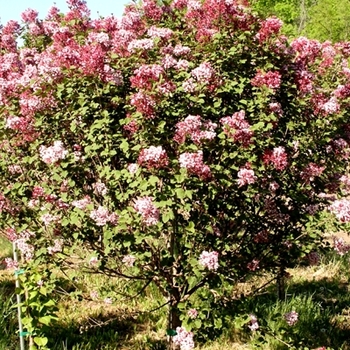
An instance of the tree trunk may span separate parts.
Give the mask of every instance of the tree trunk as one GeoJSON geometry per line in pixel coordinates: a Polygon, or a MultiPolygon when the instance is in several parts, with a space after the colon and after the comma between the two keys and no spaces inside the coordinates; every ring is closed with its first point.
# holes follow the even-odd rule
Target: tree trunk
{"type": "Polygon", "coordinates": [[[283,300],[285,299],[285,272],[283,267],[280,267],[280,268],[277,274],[277,295],[278,299],[282,301],[283,300]]]}
{"type": "Polygon", "coordinates": [[[181,326],[181,323],[176,305],[176,304],[171,305],[170,303],[168,318],[168,345],[167,349],[170,350],[176,350],[180,348],[175,344],[174,345],[173,339],[176,328],[181,326]]]}

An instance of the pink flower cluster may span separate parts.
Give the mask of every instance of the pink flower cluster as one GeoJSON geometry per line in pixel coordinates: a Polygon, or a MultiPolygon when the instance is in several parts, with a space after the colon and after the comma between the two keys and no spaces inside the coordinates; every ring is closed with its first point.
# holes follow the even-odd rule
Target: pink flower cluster
{"type": "Polygon", "coordinates": [[[136,212],[140,214],[142,218],[142,220],[146,225],[147,226],[155,225],[159,222],[159,218],[160,214],[159,209],[156,208],[153,202],[153,198],[151,197],[142,197],[137,199],[136,199],[134,203],[134,208],[136,212]]]}
{"type": "Polygon", "coordinates": [[[304,169],[301,173],[301,175],[302,179],[308,183],[314,181],[314,179],[315,177],[319,177],[323,172],[325,169],[325,167],[320,166],[314,163],[309,163],[304,169]]]}
{"type": "Polygon", "coordinates": [[[197,318],[198,314],[198,311],[194,308],[192,308],[188,310],[187,314],[189,318],[193,319],[197,318]]]}
{"type": "Polygon", "coordinates": [[[134,264],[136,260],[136,258],[132,255],[127,255],[123,257],[122,262],[126,265],[124,266],[130,267],[134,266],[134,264]]]}
{"type": "Polygon", "coordinates": [[[329,207],[330,212],[332,212],[340,221],[345,223],[350,222],[350,200],[345,198],[339,200],[335,200],[329,207]]]}
{"type": "Polygon", "coordinates": [[[321,106],[321,108],[323,111],[325,115],[333,114],[338,112],[340,108],[340,106],[335,97],[333,97],[331,98],[321,106]]]}
{"type": "Polygon", "coordinates": [[[225,117],[220,119],[220,123],[224,126],[224,131],[227,136],[233,139],[234,142],[240,143],[245,147],[249,145],[252,141],[253,131],[250,130],[250,125],[245,119],[245,113],[242,109],[241,111],[235,113],[230,117],[225,117]]]}
{"type": "Polygon", "coordinates": [[[158,82],[161,76],[164,75],[164,71],[161,65],[153,64],[151,65],[143,65],[134,71],[134,76],[130,77],[130,81],[133,87],[136,87],[140,89],[151,89],[154,82],[158,82]]]}
{"type": "Polygon", "coordinates": [[[281,81],[281,75],[279,72],[275,71],[269,71],[265,73],[259,70],[258,71],[255,77],[251,80],[251,84],[254,86],[260,87],[265,86],[272,89],[276,89],[280,87],[281,81]]]}
{"type": "Polygon", "coordinates": [[[145,165],[148,169],[155,168],[157,169],[166,167],[168,164],[168,157],[165,150],[161,146],[155,147],[157,146],[152,146],[146,149],[142,149],[140,153],[137,161],[139,165],[145,165]]]}
{"type": "Polygon", "coordinates": [[[338,254],[342,256],[343,255],[347,253],[350,249],[350,245],[346,244],[343,238],[339,237],[333,237],[333,241],[334,249],[338,254]]]}
{"type": "Polygon", "coordinates": [[[259,326],[257,318],[255,315],[251,314],[250,317],[250,319],[248,327],[251,331],[255,331],[259,329],[259,326]]]}
{"type": "Polygon", "coordinates": [[[100,206],[96,209],[91,211],[90,216],[91,219],[94,220],[97,226],[105,226],[108,222],[114,225],[116,224],[118,220],[118,216],[114,213],[110,213],[108,209],[102,206],[100,206]]]}
{"type": "Polygon", "coordinates": [[[203,152],[201,151],[197,151],[196,153],[192,153],[186,152],[180,155],[179,159],[179,163],[181,168],[186,168],[189,173],[192,174],[196,175],[201,178],[204,179],[209,179],[211,176],[211,172],[209,166],[203,164],[203,152]]]}
{"type": "Polygon", "coordinates": [[[15,116],[11,115],[6,120],[5,128],[8,128],[14,130],[26,131],[28,128],[30,124],[30,119],[28,118],[15,116]]]}
{"type": "Polygon", "coordinates": [[[248,270],[253,271],[255,271],[259,269],[260,267],[260,261],[257,259],[253,259],[252,261],[247,264],[247,266],[248,270]]]}
{"type": "Polygon", "coordinates": [[[58,239],[54,240],[54,245],[47,248],[48,253],[51,255],[55,254],[53,253],[61,252],[63,249],[63,240],[61,239],[58,239]]]}
{"type": "Polygon", "coordinates": [[[200,256],[199,259],[199,264],[211,271],[215,271],[218,269],[219,265],[218,261],[219,253],[215,251],[207,252],[209,251],[203,251],[200,256]]]}
{"type": "Polygon", "coordinates": [[[76,200],[72,202],[72,206],[73,206],[82,210],[85,210],[88,205],[92,203],[90,196],[86,195],[83,199],[79,200],[76,200]]]}
{"type": "Polygon", "coordinates": [[[284,317],[288,325],[291,326],[295,325],[298,321],[298,316],[299,316],[297,312],[293,311],[290,312],[285,314],[284,317]]]}
{"type": "Polygon", "coordinates": [[[193,116],[195,115],[189,115],[185,120],[176,124],[176,130],[174,140],[180,144],[184,143],[186,141],[186,137],[190,137],[191,140],[199,146],[203,140],[213,140],[216,135],[215,131],[217,124],[211,122],[210,120],[202,121],[199,115],[193,116]]]}
{"type": "Polygon", "coordinates": [[[241,187],[249,184],[253,184],[256,180],[257,178],[253,170],[247,167],[243,168],[239,168],[241,169],[238,171],[238,180],[237,180],[239,187],[241,187]]]}
{"type": "Polygon", "coordinates": [[[173,337],[173,341],[176,345],[180,346],[180,350],[190,350],[194,348],[195,346],[193,339],[193,333],[191,332],[185,331],[187,330],[183,327],[178,327],[177,326],[176,331],[177,334],[173,337]]]}
{"type": "Polygon", "coordinates": [[[268,165],[268,164],[272,163],[275,169],[280,171],[284,170],[287,166],[288,164],[287,155],[284,147],[280,146],[275,148],[271,151],[272,150],[266,150],[264,154],[263,159],[264,164],[268,165]]]}
{"type": "Polygon", "coordinates": [[[103,183],[99,181],[100,182],[93,183],[92,186],[93,189],[95,194],[103,196],[105,196],[108,192],[107,186],[103,183]]]}
{"type": "Polygon", "coordinates": [[[209,62],[205,62],[201,64],[196,68],[191,71],[191,75],[195,78],[197,82],[204,84],[208,84],[212,82],[215,77],[215,71],[209,62]]]}
{"type": "Polygon", "coordinates": [[[261,42],[265,41],[274,34],[278,34],[280,29],[282,26],[283,22],[279,19],[275,17],[270,17],[261,23],[261,27],[259,31],[256,35],[256,38],[261,42]]]}
{"type": "Polygon", "coordinates": [[[47,164],[52,164],[57,162],[62,159],[63,159],[67,156],[68,152],[64,147],[62,141],[55,141],[53,146],[47,147],[44,146],[40,146],[39,150],[41,159],[47,164]]]}
{"type": "Polygon", "coordinates": [[[149,119],[153,119],[155,117],[155,113],[156,101],[150,96],[141,91],[138,92],[132,95],[130,103],[131,105],[136,107],[136,110],[147,118],[149,119]]]}

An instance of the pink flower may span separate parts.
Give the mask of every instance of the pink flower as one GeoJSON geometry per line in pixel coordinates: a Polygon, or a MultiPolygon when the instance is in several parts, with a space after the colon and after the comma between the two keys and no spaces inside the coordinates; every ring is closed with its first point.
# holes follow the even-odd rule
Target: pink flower
{"type": "Polygon", "coordinates": [[[201,64],[196,68],[191,71],[191,74],[199,83],[208,84],[212,81],[215,76],[215,70],[214,70],[209,62],[205,62],[201,64]]]}
{"type": "Polygon", "coordinates": [[[248,328],[252,331],[257,331],[255,330],[259,329],[259,325],[257,319],[257,317],[255,315],[251,314],[250,317],[250,325],[249,323],[248,328]]]}
{"type": "Polygon", "coordinates": [[[197,151],[197,153],[190,153],[186,152],[180,155],[179,159],[179,163],[181,168],[186,168],[189,173],[196,175],[204,179],[208,179],[211,177],[211,173],[210,168],[206,165],[203,164],[203,152],[201,151],[197,151]]]}
{"type": "Polygon", "coordinates": [[[96,225],[99,226],[104,226],[109,222],[111,222],[113,224],[115,224],[116,218],[114,213],[110,214],[107,208],[103,207],[104,206],[99,206],[98,209],[92,210],[90,214],[90,218],[95,221],[96,225]]]}
{"type": "Polygon", "coordinates": [[[106,304],[110,304],[109,305],[113,303],[113,302],[112,298],[108,297],[107,296],[104,300],[105,305],[106,304]]]}
{"type": "Polygon", "coordinates": [[[97,183],[93,183],[92,186],[95,194],[99,195],[104,196],[108,193],[108,190],[105,184],[101,182],[95,182],[97,183]]]}
{"type": "Polygon", "coordinates": [[[335,200],[329,207],[330,212],[332,212],[340,221],[345,223],[350,222],[350,200],[344,198],[344,199],[339,200],[335,200]]]}
{"type": "Polygon", "coordinates": [[[6,269],[18,269],[18,262],[14,261],[12,258],[6,258],[5,257],[4,262],[6,266],[6,269]]]}
{"type": "Polygon", "coordinates": [[[256,75],[251,81],[251,85],[259,87],[265,86],[272,89],[276,89],[280,87],[281,81],[281,75],[279,72],[275,71],[271,71],[264,73],[263,72],[259,70],[256,75]]]}
{"type": "Polygon", "coordinates": [[[263,159],[264,163],[267,164],[272,163],[276,170],[283,170],[287,167],[288,163],[287,159],[287,155],[284,147],[280,146],[273,149],[272,151],[270,150],[265,151],[265,153],[263,159]]]}
{"type": "Polygon", "coordinates": [[[298,313],[294,311],[292,311],[290,312],[285,314],[284,317],[286,321],[289,326],[292,326],[297,323],[298,319],[298,313]]]}
{"type": "Polygon", "coordinates": [[[256,35],[257,39],[261,42],[266,41],[270,36],[274,34],[278,34],[279,31],[283,23],[281,20],[275,17],[271,17],[266,19],[266,20],[262,22],[261,28],[257,34],[256,35]]]}
{"type": "Polygon", "coordinates": [[[89,265],[92,266],[97,266],[98,262],[98,258],[96,257],[91,257],[89,261],[89,265]]]}
{"type": "Polygon", "coordinates": [[[196,309],[192,308],[193,309],[189,309],[187,313],[187,315],[190,317],[188,318],[195,319],[198,315],[198,311],[196,309]]]}
{"type": "Polygon", "coordinates": [[[213,270],[215,271],[217,270],[219,266],[218,259],[219,253],[215,251],[210,252],[206,251],[203,251],[200,256],[199,259],[199,264],[211,271],[213,270]]]}
{"type": "Polygon", "coordinates": [[[92,203],[91,200],[90,196],[86,195],[83,199],[74,201],[72,203],[73,206],[82,210],[85,210],[88,205],[92,203]]]}
{"type": "Polygon", "coordinates": [[[186,141],[186,137],[190,137],[193,142],[200,145],[203,140],[213,140],[216,135],[215,130],[218,124],[213,123],[209,120],[202,121],[199,115],[194,116],[190,114],[185,120],[176,124],[176,132],[174,136],[174,140],[180,144],[184,143],[186,141]]]}
{"type": "Polygon", "coordinates": [[[240,168],[240,169],[238,173],[238,181],[239,187],[244,186],[249,184],[253,184],[256,180],[257,178],[255,175],[254,171],[248,168],[240,168]]]}
{"type": "Polygon", "coordinates": [[[141,213],[142,220],[146,225],[147,226],[156,225],[159,221],[159,209],[157,209],[153,203],[153,198],[151,197],[143,197],[135,200],[134,204],[134,208],[140,215],[141,213]]]}
{"type": "Polygon", "coordinates": [[[235,142],[241,143],[243,147],[247,146],[252,143],[251,139],[253,135],[253,131],[250,130],[250,125],[245,119],[245,113],[242,109],[241,111],[235,113],[230,117],[225,117],[220,119],[220,123],[224,126],[224,131],[227,136],[233,139],[234,143],[235,142]]]}
{"type": "Polygon", "coordinates": [[[139,167],[138,168],[138,164],[134,163],[129,163],[131,164],[128,164],[127,168],[130,174],[135,174],[137,171],[139,167]]]}
{"type": "Polygon", "coordinates": [[[42,146],[39,147],[40,156],[45,163],[47,164],[51,164],[55,163],[60,160],[65,158],[67,156],[68,152],[64,147],[62,142],[60,141],[55,141],[53,146],[48,147],[42,146]]]}
{"type": "Polygon", "coordinates": [[[165,150],[160,146],[156,147],[154,146],[149,147],[149,148],[141,150],[141,151],[138,158],[138,164],[147,166],[147,168],[155,168],[157,169],[168,166],[168,157],[165,150]]]}
{"type": "Polygon", "coordinates": [[[63,240],[61,239],[58,239],[54,240],[54,245],[47,248],[48,253],[51,255],[52,255],[57,252],[61,252],[63,249],[63,240]]]}
{"type": "Polygon", "coordinates": [[[343,238],[333,237],[334,250],[341,256],[347,253],[350,249],[350,245],[345,244],[345,242],[343,238]]]}
{"type": "Polygon", "coordinates": [[[181,350],[190,350],[194,348],[193,333],[191,332],[186,331],[184,327],[177,327],[176,329],[176,333],[177,333],[173,338],[173,342],[180,347],[181,350]]]}
{"type": "Polygon", "coordinates": [[[259,269],[260,268],[259,263],[260,265],[260,261],[256,259],[253,259],[252,261],[247,264],[247,268],[251,271],[255,271],[259,269]]]}
{"type": "Polygon", "coordinates": [[[323,172],[325,168],[314,163],[309,163],[304,169],[301,173],[301,175],[302,179],[308,183],[314,181],[315,176],[316,177],[319,177],[323,172]]]}
{"type": "Polygon", "coordinates": [[[123,257],[122,262],[126,265],[124,266],[130,267],[134,266],[134,261],[135,263],[136,259],[133,255],[127,255],[123,257]]]}

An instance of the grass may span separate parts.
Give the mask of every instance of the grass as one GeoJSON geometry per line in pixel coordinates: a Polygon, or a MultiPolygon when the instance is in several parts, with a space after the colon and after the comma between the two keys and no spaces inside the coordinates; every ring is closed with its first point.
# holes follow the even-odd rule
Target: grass
{"type": "MultiPolygon", "coordinates": [[[[350,265],[348,256],[340,257],[330,253],[319,266],[294,268],[288,271],[291,276],[287,281],[285,300],[277,300],[275,285],[268,285],[261,289],[258,295],[241,297],[248,294],[251,289],[264,285],[272,276],[265,275],[238,286],[235,295],[225,305],[225,326],[221,335],[213,340],[200,342],[196,348],[204,350],[232,350],[262,349],[269,350],[300,349],[313,349],[323,346],[333,349],[345,350],[350,349],[350,295],[349,291],[350,265]],[[253,314],[257,316],[260,327],[258,331],[252,333],[242,320],[246,320],[248,314],[253,314]],[[288,326],[283,315],[293,310],[299,313],[299,321],[293,326],[288,326]]],[[[155,309],[165,301],[153,285],[136,298],[129,299],[114,293],[121,288],[126,291],[135,288],[119,280],[100,276],[79,274],[74,278],[75,284],[60,283],[61,288],[70,292],[58,294],[59,320],[51,329],[50,346],[51,350],[155,350],[166,349],[166,307],[149,314],[148,310],[155,309]],[[89,296],[95,285],[99,288],[100,298],[94,301],[89,296]],[[107,296],[116,301],[111,305],[103,302],[107,296]],[[82,289],[82,294],[77,293],[77,289],[82,289]]],[[[15,304],[13,275],[7,271],[1,271],[0,280],[0,312],[4,315],[0,320],[0,350],[18,350],[16,309],[10,308],[15,304]]],[[[11,247],[6,247],[2,256],[10,255],[11,247]]]]}

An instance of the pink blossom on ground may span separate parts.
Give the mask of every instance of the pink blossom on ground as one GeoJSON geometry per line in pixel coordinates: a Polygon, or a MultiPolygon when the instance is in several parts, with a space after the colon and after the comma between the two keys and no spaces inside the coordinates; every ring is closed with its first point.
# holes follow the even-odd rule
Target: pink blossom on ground
{"type": "Polygon", "coordinates": [[[187,313],[188,317],[192,319],[195,319],[198,315],[198,311],[196,309],[192,308],[193,309],[189,309],[187,313]]]}
{"type": "Polygon", "coordinates": [[[331,212],[342,222],[350,222],[350,200],[345,198],[339,200],[335,200],[329,207],[330,212],[331,212]]]}
{"type": "Polygon", "coordinates": [[[292,326],[296,324],[298,320],[298,316],[299,316],[297,312],[293,311],[290,312],[285,314],[284,317],[284,318],[289,326],[292,326]]]}
{"type": "Polygon", "coordinates": [[[191,332],[185,331],[187,330],[183,327],[178,327],[177,326],[176,331],[177,334],[173,337],[173,341],[176,345],[180,346],[180,350],[190,350],[194,348],[195,346],[193,339],[193,333],[191,332]]]}
{"type": "Polygon", "coordinates": [[[55,163],[60,160],[64,159],[67,156],[68,152],[64,147],[62,141],[54,141],[54,145],[49,147],[41,146],[40,146],[39,150],[41,159],[47,164],[51,164],[55,163]]]}
{"type": "Polygon", "coordinates": [[[251,331],[255,331],[259,329],[259,325],[257,319],[257,317],[255,315],[251,314],[250,317],[250,322],[249,320],[250,324],[249,323],[248,327],[251,331]]]}
{"type": "Polygon", "coordinates": [[[219,265],[218,261],[219,253],[215,251],[207,252],[209,251],[203,251],[200,256],[199,259],[199,264],[211,271],[215,271],[218,269],[219,265]]]}
{"type": "Polygon", "coordinates": [[[239,172],[238,170],[238,176],[237,174],[238,180],[237,180],[239,187],[241,187],[246,185],[253,184],[256,180],[257,178],[253,170],[248,168],[240,168],[239,172]]]}
{"type": "Polygon", "coordinates": [[[192,153],[186,152],[180,155],[179,159],[179,163],[181,168],[186,168],[189,173],[196,175],[204,179],[209,179],[211,176],[211,172],[209,166],[203,164],[203,152],[201,151],[197,151],[196,153],[192,153]]]}
{"type": "Polygon", "coordinates": [[[92,300],[97,299],[98,299],[99,295],[97,291],[95,290],[93,291],[91,291],[90,294],[91,299],[94,299],[92,300]]]}
{"type": "Polygon", "coordinates": [[[142,218],[142,221],[148,226],[154,225],[158,223],[159,221],[159,217],[160,213],[158,208],[156,208],[153,202],[153,198],[151,197],[142,197],[137,199],[136,199],[134,203],[134,208],[136,212],[140,214],[142,218]]]}
{"type": "Polygon", "coordinates": [[[97,266],[98,262],[98,258],[96,257],[91,257],[89,261],[89,265],[92,266],[97,266]]]}
{"type": "Polygon", "coordinates": [[[142,149],[139,155],[138,160],[138,164],[143,165],[150,169],[151,168],[155,168],[157,169],[168,166],[168,157],[165,150],[161,146],[155,147],[156,146],[151,146],[151,147],[144,149],[142,149]]]}

